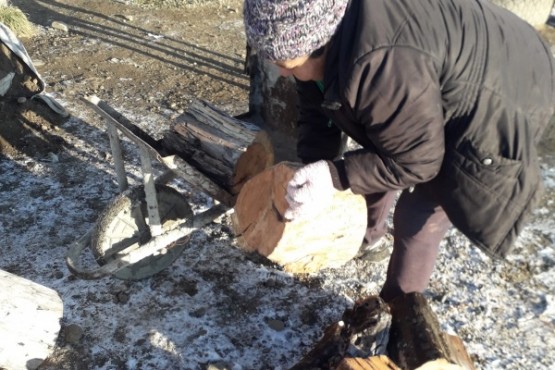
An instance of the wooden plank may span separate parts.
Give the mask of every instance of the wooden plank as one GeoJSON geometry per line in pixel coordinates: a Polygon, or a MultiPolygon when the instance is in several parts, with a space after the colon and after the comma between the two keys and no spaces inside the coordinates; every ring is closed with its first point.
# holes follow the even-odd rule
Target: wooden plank
{"type": "Polygon", "coordinates": [[[5,368],[11,370],[27,370],[39,366],[42,361],[51,354],[60,330],[60,321],[63,316],[63,303],[58,293],[51,289],[2,270],[0,270],[0,326],[0,368],[5,368]]]}
{"type": "Polygon", "coordinates": [[[384,355],[374,356],[365,359],[363,358],[346,358],[337,366],[336,370],[402,370],[390,359],[384,355]]]}

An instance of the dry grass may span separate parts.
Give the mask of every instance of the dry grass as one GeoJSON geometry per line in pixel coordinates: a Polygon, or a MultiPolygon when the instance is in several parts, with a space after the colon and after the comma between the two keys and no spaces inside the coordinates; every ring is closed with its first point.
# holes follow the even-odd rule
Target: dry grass
{"type": "Polygon", "coordinates": [[[26,15],[18,8],[11,6],[0,6],[0,22],[7,26],[9,28],[19,37],[31,37],[36,33],[36,29],[32,23],[28,20],[26,15]]]}

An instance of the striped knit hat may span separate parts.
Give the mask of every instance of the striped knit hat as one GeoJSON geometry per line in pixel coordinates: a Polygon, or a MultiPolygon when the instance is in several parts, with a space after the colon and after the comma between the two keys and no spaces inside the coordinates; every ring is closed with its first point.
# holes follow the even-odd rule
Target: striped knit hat
{"type": "Polygon", "coordinates": [[[308,55],[326,44],[332,37],[339,25],[344,15],[349,0],[245,0],[244,7],[244,19],[247,42],[252,47],[263,57],[271,61],[282,61],[308,55]]]}

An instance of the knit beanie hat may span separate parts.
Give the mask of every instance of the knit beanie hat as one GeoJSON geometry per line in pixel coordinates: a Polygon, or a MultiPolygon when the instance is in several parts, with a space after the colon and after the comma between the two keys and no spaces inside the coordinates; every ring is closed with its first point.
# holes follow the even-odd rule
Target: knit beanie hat
{"type": "Polygon", "coordinates": [[[349,0],[245,0],[244,7],[244,19],[247,42],[252,47],[263,57],[272,61],[281,61],[293,59],[310,54],[324,45],[331,40],[343,17],[349,0]]]}

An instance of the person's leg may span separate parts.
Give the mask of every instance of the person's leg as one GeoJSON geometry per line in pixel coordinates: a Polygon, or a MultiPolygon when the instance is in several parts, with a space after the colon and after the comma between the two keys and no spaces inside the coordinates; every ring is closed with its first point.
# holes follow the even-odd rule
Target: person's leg
{"type": "Polygon", "coordinates": [[[386,242],[381,238],[386,234],[387,230],[386,222],[389,211],[395,200],[396,192],[393,191],[389,192],[365,195],[367,210],[367,227],[365,235],[358,252],[355,258],[369,262],[380,262],[387,258],[390,254],[386,242]]]}
{"type": "Polygon", "coordinates": [[[387,231],[386,222],[388,214],[395,200],[395,196],[397,192],[393,191],[388,192],[365,195],[365,198],[368,212],[367,215],[367,228],[363,243],[371,245],[384,236],[387,231]]]}
{"type": "Polygon", "coordinates": [[[440,243],[451,224],[444,211],[434,199],[433,195],[428,192],[425,186],[417,186],[413,192],[403,191],[397,203],[394,214],[394,228],[393,233],[394,241],[393,252],[390,258],[386,281],[381,291],[380,295],[385,301],[389,301],[401,294],[413,292],[423,292],[427,286],[435,265],[440,243]]]}

